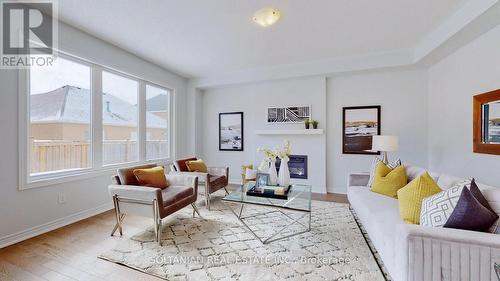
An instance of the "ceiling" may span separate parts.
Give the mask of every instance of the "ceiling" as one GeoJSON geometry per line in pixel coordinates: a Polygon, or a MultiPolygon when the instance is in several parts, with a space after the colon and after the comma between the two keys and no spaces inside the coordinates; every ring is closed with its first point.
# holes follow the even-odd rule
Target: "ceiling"
{"type": "Polygon", "coordinates": [[[181,0],[151,0],[147,1],[127,0],[59,0],[59,18],[65,22],[148,60],[190,78],[208,76],[252,69],[268,68],[328,60],[352,58],[396,52],[413,48],[465,4],[467,0],[306,0],[181,0]],[[278,23],[268,28],[259,27],[250,19],[255,11],[268,6],[277,7],[283,16],[278,23]]]}

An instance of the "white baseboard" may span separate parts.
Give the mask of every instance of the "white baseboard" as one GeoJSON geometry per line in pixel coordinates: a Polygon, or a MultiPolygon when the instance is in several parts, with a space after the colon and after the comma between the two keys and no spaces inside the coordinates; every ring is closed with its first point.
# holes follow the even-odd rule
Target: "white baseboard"
{"type": "Polygon", "coordinates": [[[82,220],[96,215],[107,211],[113,208],[112,202],[104,204],[91,209],[82,211],[38,226],[32,227],[22,231],[2,237],[0,239],[0,249],[8,246],[28,239],[51,231],[82,220]]]}

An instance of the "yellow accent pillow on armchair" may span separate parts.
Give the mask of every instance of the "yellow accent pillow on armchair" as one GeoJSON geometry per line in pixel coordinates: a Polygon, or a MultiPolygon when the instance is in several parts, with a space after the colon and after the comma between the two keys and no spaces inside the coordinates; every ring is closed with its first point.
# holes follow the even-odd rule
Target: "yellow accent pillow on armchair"
{"type": "Polygon", "coordinates": [[[442,191],[440,187],[437,184],[427,172],[425,172],[420,176],[415,179],[402,188],[397,192],[399,204],[400,216],[406,223],[411,224],[420,224],[420,219],[421,207],[423,199],[427,197],[431,196],[442,191]]]}
{"type": "Polygon", "coordinates": [[[195,160],[187,161],[186,164],[187,167],[189,172],[198,172],[207,173],[208,169],[206,165],[202,159],[197,159],[199,160],[195,160]]]}
{"type": "Polygon", "coordinates": [[[379,161],[376,167],[374,175],[374,180],[372,186],[371,191],[384,195],[395,198],[397,198],[397,192],[400,188],[404,187],[407,183],[407,179],[406,170],[404,166],[400,165],[393,169],[389,168],[385,163],[379,161]]]}

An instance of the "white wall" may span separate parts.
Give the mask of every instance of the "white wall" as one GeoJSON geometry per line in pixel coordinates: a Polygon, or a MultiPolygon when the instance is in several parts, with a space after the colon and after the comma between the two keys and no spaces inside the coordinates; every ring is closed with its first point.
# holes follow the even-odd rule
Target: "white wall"
{"type": "Polygon", "coordinates": [[[230,177],[232,182],[241,182],[240,170],[242,165],[251,163],[258,165],[263,157],[255,151],[259,146],[273,148],[277,145],[281,145],[284,140],[291,140],[293,154],[308,155],[309,169],[308,180],[293,179],[292,182],[310,183],[316,192],[326,193],[326,158],[325,154],[326,146],[326,135],[281,136],[270,136],[256,135],[254,130],[303,128],[304,124],[267,124],[266,115],[267,106],[288,105],[312,105],[312,118],[320,121],[320,128],[326,127],[326,82],[324,77],[314,77],[289,80],[284,80],[208,89],[201,96],[202,124],[201,129],[201,156],[210,165],[229,165],[231,173],[230,177]],[[237,111],[244,111],[244,152],[218,151],[218,117],[220,112],[234,112],[237,111]]]}
{"type": "Polygon", "coordinates": [[[399,157],[404,161],[423,166],[427,166],[427,106],[427,84],[425,71],[419,70],[411,71],[391,71],[341,76],[328,79],[327,88],[327,117],[328,121],[327,134],[327,184],[329,192],[346,193],[347,178],[348,172],[368,172],[374,156],[370,155],[354,155],[342,154],[342,108],[350,106],[381,105],[381,133],[388,135],[398,135],[400,139],[400,148],[398,152],[389,154],[390,160],[399,157]]]}
{"type": "Polygon", "coordinates": [[[472,96],[500,88],[500,25],[493,29],[446,58],[429,69],[429,117],[428,121],[429,133],[429,167],[433,170],[460,176],[472,176],[485,183],[498,186],[500,181],[500,157],[496,155],[478,154],[473,153],[472,146],[472,96]]]}
{"type": "MultiPolygon", "coordinates": [[[[0,105],[0,130],[2,134],[0,141],[0,187],[1,191],[0,200],[0,247],[25,237],[72,220],[78,219],[109,208],[112,204],[107,191],[107,186],[110,182],[109,174],[85,180],[43,187],[22,191],[18,191],[18,94],[18,72],[11,70],[0,70],[0,90],[2,101],[0,105]],[[58,192],[66,192],[67,204],[57,205],[58,192]]],[[[175,108],[186,108],[185,95],[187,83],[186,79],[165,70],[89,35],[72,28],[64,24],[59,24],[59,46],[62,50],[81,57],[152,81],[175,89],[175,108]]],[[[175,153],[183,154],[186,149],[184,133],[179,129],[185,127],[183,115],[184,111],[180,110],[175,113],[177,121],[174,136],[177,146],[175,153]]]]}
{"type": "Polygon", "coordinates": [[[317,191],[323,192],[326,190],[330,192],[346,193],[348,172],[368,171],[374,155],[342,155],[342,108],[347,106],[382,105],[382,134],[400,135],[400,152],[389,155],[422,166],[427,166],[427,90],[426,72],[422,70],[411,71],[389,71],[365,74],[358,74],[335,77],[326,79],[326,90],[324,77],[293,79],[208,89],[202,95],[201,116],[202,155],[209,164],[218,165],[230,165],[232,173],[232,181],[239,182],[240,165],[247,163],[259,164],[261,157],[255,151],[258,146],[273,147],[284,139],[290,139],[294,147],[293,154],[309,154],[309,183],[317,187],[317,191]],[[265,107],[272,105],[286,105],[289,104],[312,104],[313,118],[320,120],[320,128],[326,129],[326,136],[260,136],[253,134],[256,129],[302,127],[302,125],[267,125],[265,118],[265,107]],[[244,111],[245,115],[245,152],[218,152],[218,112],[244,111]]]}

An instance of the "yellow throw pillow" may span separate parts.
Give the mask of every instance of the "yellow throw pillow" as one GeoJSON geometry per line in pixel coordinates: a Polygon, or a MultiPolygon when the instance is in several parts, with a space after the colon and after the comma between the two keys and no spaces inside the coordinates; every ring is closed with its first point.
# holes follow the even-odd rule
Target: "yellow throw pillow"
{"type": "Polygon", "coordinates": [[[168,187],[169,183],[165,175],[164,168],[160,166],[156,167],[147,169],[137,169],[133,170],[133,173],[136,177],[138,181],[141,186],[145,186],[159,188],[164,189],[168,187]]]}
{"type": "Polygon", "coordinates": [[[197,159],[199,160],[191,160],[186,162],[186,166],[187,166],[189,172],[200,172],[207,173],[208,169],[206,165],[202,159],[197,159]]]}
{"type": "Polygon", "coordinates": [[[420,224],[420,219],[421,207],[423,199],[427,197],[431,196],[442,191],[440,187],[437,184],[427,172],[425,172],[420,176],[415,179],[402,188],[397,192],[399,204],[400,216],[406,223],[411,224],[420,224]]]}
{"type": "Polygon", "coordinates": [[[407,183],[407,179],[406,170],[404,166],[400,165],[393,169],[389,168],[387,165],[382,162],[378,162],[375,170],[374,177],[374,182],[373,180],[371,191],[384,195],[395,198],[397,198],[397,192],[400,188],[404,187],[407,183]]]}

